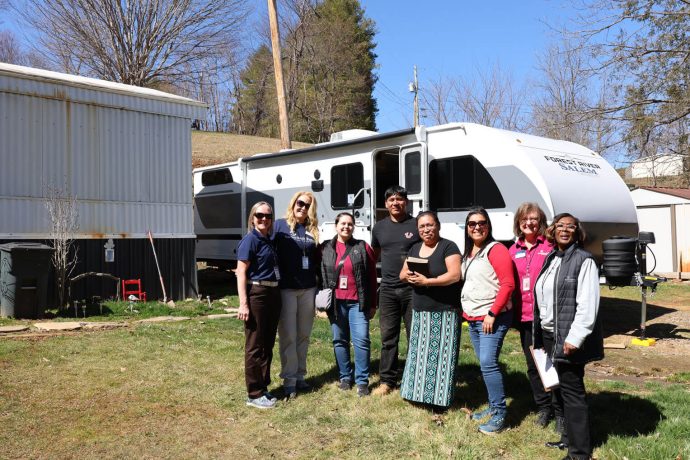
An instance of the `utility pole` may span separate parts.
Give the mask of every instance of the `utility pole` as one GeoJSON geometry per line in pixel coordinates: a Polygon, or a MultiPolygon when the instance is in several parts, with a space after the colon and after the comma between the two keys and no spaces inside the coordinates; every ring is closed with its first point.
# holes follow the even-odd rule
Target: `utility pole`
{"type": "Polygon", "coordinates": [[[281,140],[281,149],[290,149],[291,147],[285,92],[282,67],[279,30],[276,4],[276,0],[268,0],[268,7],[271,35],[272,51],[279,113],[281,140]]]}
{"type": "Polygon", "coordinates": [[[409,84],[408,88],[410,92],[414,93],[414,108],[413,117],[414,127],[417,127],[419,124],[419,110],[418,93],[418,89],[417,68],[414,64],[414,81],[409,84]]]}

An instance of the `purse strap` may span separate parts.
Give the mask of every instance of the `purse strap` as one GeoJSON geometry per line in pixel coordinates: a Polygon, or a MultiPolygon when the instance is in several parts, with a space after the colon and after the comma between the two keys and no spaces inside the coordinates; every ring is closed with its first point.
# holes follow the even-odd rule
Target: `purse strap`
{"type": "Polygon", "coordinates": [[[355,245],[347,245],[346,243],[346,250],[345,252],[338,263],[337,268],[336,266],[335,279],[337,280],[339,276],[341,270],[344,265],[346,259],[352,250],[353,246],[355,245]]]}

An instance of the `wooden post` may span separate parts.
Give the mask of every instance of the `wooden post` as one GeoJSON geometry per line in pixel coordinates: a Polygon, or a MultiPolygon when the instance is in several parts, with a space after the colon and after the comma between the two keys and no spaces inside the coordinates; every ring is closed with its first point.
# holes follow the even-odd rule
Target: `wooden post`
{"type": "Polygon", "coordinates": [[[268,0],[268,9],[271,33],[272,51],[274,66],[274,70],[278,103],[281,138],[281,149],[291,149],[291,144],[289,130],[288,118],[282,67],[279,30],[276,4],[276,0],[268,0]]]}

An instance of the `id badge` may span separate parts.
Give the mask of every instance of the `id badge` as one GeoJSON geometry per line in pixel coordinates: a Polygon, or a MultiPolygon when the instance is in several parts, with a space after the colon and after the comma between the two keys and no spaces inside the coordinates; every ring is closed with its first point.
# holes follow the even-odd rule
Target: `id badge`
{"type": "Polygon", "coordinates": [[[347,285],[348,285],[346,276],[341,276],[339,279],[339,289],[347,289],[347,285]]]}
{"type": "Polygon", "coordinates": [[[280,281],[281,277],[280,276],[279,268],[280,267],[276,266],[274,268],[274,273],[277,281],[280,281]]]}
{"type": "Polygon", "coordinates": [[[308,256],[302,256],[302,269],[304,270],[308,270],[309,268],[309,260],[308,256]]]}
{"type": "Polygon", "coordinates": [[[525,291],[529,291],[530,289],[530,278],[528,277],[524,277],[522,283],[522,290],[525,291]]]}

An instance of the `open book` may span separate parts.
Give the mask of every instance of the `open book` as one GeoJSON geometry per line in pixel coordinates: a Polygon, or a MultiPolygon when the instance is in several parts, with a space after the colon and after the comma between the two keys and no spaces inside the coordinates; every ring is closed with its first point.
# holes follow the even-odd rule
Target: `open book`
{"type": "Polygon", "coordinates": [[[427,259],[418,258],[414,257],[409,257],[406,259],[408,270],[418,273],[427,277],[429,276],[429,272],[428,261],[427,259]]]}
{"type": "Polygon", "coordinates": [[[531,345],[530,347],[530,351],[533,357],[540,377],[545,390],[546,392],[559,386],[559,378],[556,369],[548,355],[543,348],[534,349],[531,345]]]}

